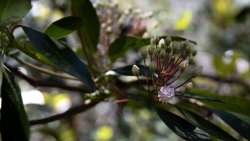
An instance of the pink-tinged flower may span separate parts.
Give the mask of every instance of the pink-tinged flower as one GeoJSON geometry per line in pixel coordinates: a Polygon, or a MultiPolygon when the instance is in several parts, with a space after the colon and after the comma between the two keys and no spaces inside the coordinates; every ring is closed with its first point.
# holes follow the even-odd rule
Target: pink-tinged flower
{"type": "Polygon", "coordinates": [[[170,86],[165,86],[161,87],[161,88],[158,92],[159,101],[162,101],[162,103],[166,103],[170,100],[175,96],[174,90],[175,89],[170,87],[170,86]]]}

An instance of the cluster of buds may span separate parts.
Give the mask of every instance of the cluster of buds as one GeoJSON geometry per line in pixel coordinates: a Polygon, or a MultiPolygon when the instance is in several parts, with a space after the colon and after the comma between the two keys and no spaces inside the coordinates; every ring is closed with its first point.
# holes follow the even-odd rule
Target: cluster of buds
{"type": "Polygon", "coordinates": [[[188,79],[176,86],[173,86],[173,83],[177,81],[183,74],[190,66],[194,64],[194,58],[198,51],[193,49],[193,44],[188,40],[182,42],[172,41],[171,37],[167,36],[165,39],[161,39],[160,40],[158,36],[154,36],[156,37],[151,38],[151,45],[148,49],[144,48],[141,49],[140,53],[143,59],[144,63],[144,68],[145,72],[146,80],[148,87],[146,88],[143,86],[139,77],[140,76],[139,69],[135,64],[132,68],[133,74],[137,77],[143,89],[147,91],[151,94],[155,95],[155,99],[165,103],[172,99],[175,95],[174,91],[179,88],[186,84],[185,93],[191,90],[193,86],[192,82],[190,82],[192,78],[194,78],[200,74],[202,70],[201,66],[193,69],[193,73],[188,79]],[[146,59],[149,58],[150,60],[149,68],[150,72],[147,71],[146,66],[147,68],[146,59]],[[151,80],[153,82],[148,82],[151,80]]]}
{"type": "Polygon", "coordinates": [[[121,36],[122,35],[131,35],[139,37],[141,37],[146,34],[146,27],[147,19],[148,19],[152,16],[152,12],[148,12],[142,13],[140,9],[134,9],[130,6],[125,10],[123,12],[118,9],[118,5],[117,1],[113,0],[109,1],[100,1],[93,4],[94,7],[98,16],[100,24],[101,24],[100,37],[99,45],[103,51],[99,52],[102,54],[106,52],[107,52],[110,42],[115,39],[121,36]]]}

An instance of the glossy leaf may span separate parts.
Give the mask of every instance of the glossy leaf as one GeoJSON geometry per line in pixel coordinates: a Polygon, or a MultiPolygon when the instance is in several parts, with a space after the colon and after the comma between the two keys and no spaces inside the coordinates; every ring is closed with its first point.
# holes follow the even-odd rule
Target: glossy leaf
{"type": "Polygon", "coordinates": [[[28,12],[31,8],[31,0],[0,0],[0,24],[1,26],[5,26],[11,23],[16,22],[22,19],[28,12]]]}
{"type": "Polygon", "coordinates": [[[156,108],[157,113],[158,115],[165,124],[175,133],[182,138],[188,141],[209,141],[211,140],[206,133],[195,126],[189,122],[182,118],[174,114],[162,109],[158,108],[156,108]]]}
{"type": "Polygon", "coordinates": [[[29,141],[29,125],[28,120],[23,104],[21,96],[21,92],[19,87],[12,73],[7,70],[4,70],[3,79],[2,89],[1,90],[2,94],[2,98],[1,119],[1,127],[2,131],[1,132],[2,140],[5,141],[29,141]]]}
{"type": "Polygon", "coordinates": [[[92,52],[96,52],[97,50],[97,46],[99,39],[100,26],[98,18],[95,10],[92,4],[89,0],[71,0],[71,7],[73,15],[76,16],[80,17],[85,21],[86,21],[82,28],[81,27],[78,31],[78,34],[82,43],[84,47],[89,49],[92,52]]]}
{"type": "Polygon", "coordinates": [[[240,107],[230,102],[220,99],[214,97],[208,96],[203,95],[190,92],[186,93],[182,96],[184,96],[190,98],[192,98],[202,100],[206,100],[218,102],[228,104],[239,108],[240,107]]]}
{"type": "Polygon", "coordinates": [[[92,78],[91,74],[87,67],[78,57],[67,45],[60,42],[52,38],[51,38],[47,35],[28,27],[23,26],[22,28],[30,40],[33,45],[37,50],[39,52],[45,56],[45,57],[50,58],[51,62],[52,62],[56,65],[64,70],[71,75],[76,77],[86,85],[87,89],[92,93],[95,89],[95,85],[92,78]]]}
{"type": "MultiPolygon", "coordinates": [[[[124,67],[114,69],[111,71],[113,71],[121,75],[130,76],[134,76],[131,70],[132,70],[133,65],[129,65],[124,67]]],[[[142,65],[136,65],[140,68],[139,71],[140,75],[145,76],[145,71],[145,69],[147,73],[149,77],[151,77],[151,73],[148,67],[146,67],[146,70],[145,67],[142,65]]]]}
{"type": "Polygon", "coordinates": [[[250,128],[250,124],[249,124],[243,120],[231,114],[221,110],[218,110],[212,109],[213,113],[215,114],[228,124],[230,126],[242,136],[248,140],[250,140],[250,133],[249,135],[250,128]]]}
{"type": "Polygon", "coordinates": [[[202,117],[188,110],[182,108],[178,108],[179,111],[192,123],[196,126],[213,136],[214,136],[222,140],[233,141],[238,141],[226,132],[217,126],[207,120],[206,120],[202,117]]]}
{"type": "MultiPolygon", "coordinates": [[[[110,44],[108,54],[111,61],[112,62],[113,62],[118,58],[122,56],[130,49],[138,49],[144,46],[150,45],[150,38],[141,39],[136,37],[130,36],[122,36],[120,37],[110,44]]],[[[172,40],[175,41],[184,41],[187,39],[179,37],[171,36],[172,40]]],[[[166,36],[162,36],[159,38],[166,38],[166,36]]],[[[190,41],[195,44],[197,44],[193,41],[190,41]]]]}
{"type": "Polygon", "coordinates": [[[211,91],[205,90],[194,89],[196,88],[192,89],[190,93],[197,94],[205,96],[207,96],[215,98],[222,100],[226,102],[230,102],[229,104],[222,104],[222,103],[217,101],[205,100],[200,99],[198,100],[209,106],[218,109],[225,110],[238,113],[245,115],[250,116],[250,112],[249,107],[250,100],[247,99],[243,97],[235,95],[222,95],[210,92],[211,91]],[[238,106],[234,106],[230,104],[231,103],[238,106]],[[241,108],[238,108],[239,107],[241,108]]]}
{"type": "Polygon", "coordinates": [[[44,33],[50,36],[51,37],[58,39],[68,35],[72,33],[83,26],[84,22],[82,18],[73,16],[68,16],[70,17],[65,17],[56,21],[51,24],[45,29],[44,33]]]}

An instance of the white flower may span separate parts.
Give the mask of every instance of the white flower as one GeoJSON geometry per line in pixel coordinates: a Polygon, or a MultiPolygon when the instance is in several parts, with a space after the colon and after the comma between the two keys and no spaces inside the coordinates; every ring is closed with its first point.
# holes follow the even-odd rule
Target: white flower
{"type": "Polygon", "coordinates": [[[175,96],[174,90],[175,89],[170,87],[170,86],[165,86],[161,87],[161,88],[158,92],[159,101],[162,101],[162,103],[166,103],[170,100],[175,96]]]}

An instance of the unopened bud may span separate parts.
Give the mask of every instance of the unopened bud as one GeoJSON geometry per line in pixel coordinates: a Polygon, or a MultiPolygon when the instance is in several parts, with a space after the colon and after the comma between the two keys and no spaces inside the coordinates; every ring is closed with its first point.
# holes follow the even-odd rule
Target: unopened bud
{"type": "Polygon", "coordinates": [[[185,40],[183,43],[183,47],[184,49],[190,44],[189,41],[190,40],[185,40]]]}
{"type": "Polygon", "coordinates": [[[161,49],[159,56],[160,59],[164,59],[166,54],[164,49],[161,49]]]}
{"type": "Polygon", "coordinates": [[[179,52],[180,48],[180,43],[178,42],[173,42],[172,45],[174,55],[175,54],[179,52]]]}
{"type": "Polygon", "coordinates": [[[104,28],[102,29],[106,28],[107,24],[106,26],[106,23],[102,23],[101,26],[101,28],[104,28]]]}
{"type": "Polygon", "coordinates": [[[160,54],[161,50],[162,49],[158,47],[156,50],[157,54],[160,54]]]}
{"type": "Polygon", "coordinates": [[[192,56],[191,55],[188,59],[189,65],[193,65],[194,64],[194,60],[192,56]]]}
{"type": "Polygon", "coordinates": [[[154,73],[156,71],[157,67],[154,61],[153,60],[150,64],[149,68],[152,73],[154,73]]]}
{"type": "Polygon", "coordinates": [[[169,54],[172,50],[172,46],[167,46],[166,50],[169,54]]]}
{"type": "Polygon", "coordinates": [[[151,57],[154,53],[154,49],[155,50],[152,44],[148,49],[148,53],[151,57]]]}
{"type": "Polygon", "coordinates": [[[193,50],[192,55],[192,56],[196,56],[197,52],[197,50],[193,50]]]}
{"type": "Polygon", "coordinates": [[[109,25],[106,29],[106,33],[109,34],[111,34],[112,30],[112,27],[110,26],[109,25]]]}
{"type": "Polygon", "coordinates": [[[183,61],[180,65],[180,71],[183,72],[187,69],[189,65],[188,61],[184,60],[186,61],[183,61]]]}
{"type": "Polygon", "coordinates": [[[154,38],[151,38],[150,41],[151,45],[154,45],[154,38]]]}
{"type": "Polygon", "coordinates": [[[168,36],[170,35],[166,36],[165,42],[168,47],[172,41],[170,36],[168,36]]]}
{"type": "Polygon", "coordinates": [[[108,23],[110,25],[112,22],[111,18],[110,20],[109,18],[107,21],[107,25],[108,23]]]}
{"type": "Polygon", "coordinates": [[[148,52],[146,48],[144,46],[140,51],[140,53],[143,59],[146,59],[148,54],[148,52]]]}
{"type": "Polygon", "coordinates": [[[132,72],[135,76],[139,76],[139,68],[135,65],[134,64],[132,68],[132,72]]]}
{"type": "Polygon", "coordinates": [[[186,85],[185,92],[186,92],[190,91],[193,87],[193,83],[191,82],[190,82],[186,85]]]}
{"type": "Polygon", "coordinates": [[[201,75],[202,70],[202,66],[200,66],[196,68],[193,72],[192,77],[194,78],[198,76],[200,73],[201,75]]]}
{"type": "Polygon", "coordinates": [[[159,42],[159,47],[165,49],[166,45],[164,39],[161,39],[159,42]]]}
{"type": "Polygon", "coordinates": [[[156,34],[154,37],[154,43],[156,46],[159,42],[159,38],[156,34]]]}
{"type": "Polygon", "coordinates": [[[174,56],[171,57],[171,62],[174,62],[176,57],[174,56]]]}
{"type": "Polygon", "coordinates": [[[185,49],[185,53],[188,57],[191,53],[192,51],[192,45],[190,43],[185,49]]]}

